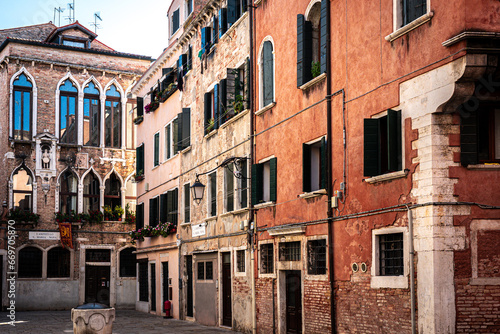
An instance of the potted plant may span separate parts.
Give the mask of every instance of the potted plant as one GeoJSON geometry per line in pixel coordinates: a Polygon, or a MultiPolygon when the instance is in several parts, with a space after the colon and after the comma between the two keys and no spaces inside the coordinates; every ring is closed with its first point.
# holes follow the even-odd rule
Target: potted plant
{"type": "Polygon", "coordinates": [[[135,212],[130,209],[130,205],[128,202],[125,209],[125,222],[129,224],[135,224],[136,220],[136,216],[135,212]]]}
{"type": "Polygon", "coordinates": [[[311,72],[313,79],[321,74],[321,66],[319,61],[313,61],[312,63],[311,72]]]}
{"type": "Polygon", "coordinates": [[[120,221],[122,220],[122,217],[124,213],[124,209],[119,205],[116,205],[113,211],[113,216],[115,220],[120,221]]]}
{"type": "Polygon", "coordinates": [[[215,123],[215,122],[214,118],[210,118],[212,119],[209,119],[208,124],[206,128],[206,132],[208,133],[212,131],[214,127],[215,123]]]}
{"type": "Polygon", "coordinates": [[[244,107],[243,100],[243,96],[239,95],[236,95],[235,100],[233,104],[235,114],[237,114],[242,111],[244,107]]]}
{"type": "Polygon", "coordinates": [[[103,207],[104,215],[104,220],[108,221],[113,219],[113,210],[110,205],[106,205],[103,207]]]}
{"type": "Polygon", "coordinates": [[[23,210],[19,208],[15,209],[11,209],[7,217],[8,220],[13,220],[17,222],[31,222],[37,224],[39,220],[40,216],[40,215],[33,213],[30,211],[23,210]]]}

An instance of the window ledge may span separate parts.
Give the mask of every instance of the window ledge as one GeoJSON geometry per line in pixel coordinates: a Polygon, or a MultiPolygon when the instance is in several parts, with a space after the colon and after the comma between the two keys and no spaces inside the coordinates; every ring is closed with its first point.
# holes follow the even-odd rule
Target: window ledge
{"type": "Polygon", "coordinates": [[[235,115],[230,119],[220,126],[221,129],[226,127],[230,124],[234,123],[235,122],[239,119],[245,116],[249,111],[249,109],[246,109],[242,111],[235,115]]]}
{"type": "Polygon", "coordinates": [[[204,136],[205,139],[208,139],[213,136],[217,133],[217,129],[215,129],[213,130],[204,136]]]}
{"type": "Polygon", "coordinates": [[[77,148],[81,147],[80,145],[76,144],[60,143],[58,143],[59,146],[64,147],[73,148],[77,148]]]}
{"type": "Polygon", "coordinates": [[[500,170],[500,164],[498,163],[492,163],[490,164],[481,164],[469,165],[468,164],[467,169],[476,170],[500,170]]]}
{"type": "Polygon", "coordinates": [[[167,161],[164,162],[159,164],[155,166],[151,169],[152,171],[158,168],[164,163],[167,161]]]}
{"type": "Polygon", "coordinates": [[[385,37],[385,40],[389,42],[393,42],[393,41],[420,26],[431,20],[434,15],[434,11],[431,11],[414,20],[408,24],[398,29],[385,37]]]}
{"type": "Polygon", "coordinates": [[[257,116],[262,114],[271,109],[276,105],[276,102],[273,102],[271,103],[255,112],[255,116],[256,114],[257,116]]]}
{"type": "Polygon", "coordinates": [[[486,277],[484,278],[471,278],[470,283],[472,285],[500,285],[500,278],[496,277],[486,277]]]}
{"type": "Polygon", "coordinates": [[[248,16],[248,11],[247,11],[242,15],[241,15],[235,23],[231,25],[231,27],[219,38],[219,42],[220,41],[226,38],[226,36],[228,36],[230,32],[236,29],[235,27],[237,27],[240,23],[242,21],[248,16]]]}
{"type": "Polygon", "coordinates": [[[23,140],[11,139],[11,144],[35,144],[35,141],[25,140],[23,140]]]}
{"type": "Polygon", "coordinates": [[[181,228],[182,227],[186,227],[191,226],[191,222],[182,222],[184,223],[180,223],[181,228]]]}
{"type": "Polygon", "coordinates": [[[404,169],[406,170],[389,173],[384,174],[376,176],[370,178],[364,179],[365,182],[371,184],[379,182],[391,180],[406,177],[409,171],[410,170],[404,169]]]}
{"type": "Polygon", "coordinates": [[[184,154],[190,151],[192,147],[190,146],[192,145],[189,146],[181,151],[179,152],[182,154],[184,154]]]}
{"type": "Polygon", "coordinates": [[[248,212],[249,209],[247,208],[243,208],[245,209],[239,209],[227,212],[224,212],[226,213],[220,215],[221,218],[229,216],[236,215],[243,213],[248,212]]]}
{"type": "Polygon", "coordinates": [[[405,276],[372,276],[371,279],[371,288],[379,289],[380,288],[392,288],[407,289],[409,286],[408,282],[408,278],[405,276]]]}
{"type": "Polygon", "coordinates": [[[268,207],[275,206],[275,203],[273,202],[269,201],[267,202],[262,203],[255,205],[254,204],[254,209],[256,209],[256,210],[268,207]]]}
{"type": "Polygon", "coordinates": [[[217,215],[215,216],[209,217],[204,219],[205,222],[214,221],[212,220],[217,220],[217,215]]]}
{"type": "Polygon", "coordinates": [[[306,83],[299,87],[302,91],[308,90],[311,87],[322,81],[326,78],[326,73],[323,73],[318,76],[312,79],[306,83]]]}
{"type": "Polygon", "coordinates": [[[321,189],[315,191],[303,193],[298,196],[301,198],[306,199],[315,197],[322,196],[327,194],[327,191],[325,189],[321,189]]]}

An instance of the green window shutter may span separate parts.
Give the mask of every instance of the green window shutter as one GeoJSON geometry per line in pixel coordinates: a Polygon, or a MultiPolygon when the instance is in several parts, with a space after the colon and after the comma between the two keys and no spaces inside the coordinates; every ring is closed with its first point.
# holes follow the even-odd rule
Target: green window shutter
{"type": "Polygon", "coordinates": [[[154,136],[154,166],[158,166],[159,164],[159,133],[156,133],[154,136]]]}
{"type": "Polygon", "coordinates": [[[228,27],[229,27],[236,22],[238,18],[237,13],[237,9],[238,1],[240,0],[227,0],[227,21],[228,27]]]}
{"type": "Polygon", "coordinates": [[[460,159],[463,166],[478,164],[479,160],[478,153],[478,135],[477,112],[472,112],[468,113],[462,112],[460,116],[461,123],[460,128],[460,136],[461,154],[460,159]]]}
{"type": "Polygon", "coordinates": [[[206,38],[206,31],[207,27],[203,27],[201,30],[201,52],[203,55],[206,51],[206,45],[207,41],[206,38]]]}
{"type": "Polygon", "coordinates": [[[248,178],[247,171],[247,162],[246,160],[242,162],[242,167],[241,172],[242,178],[240,182],[240,208],[246,208],[248,205],[248,201],[247,196],[248,198],[248,193],[247,186],[248,188],[247,176],[248,178]]]}
{"type": "Polygon", "coordinates": [[[310,192],[311,190],[311,181],[310,183],[311,175],[311,154],[310,145],[303,143],[303,172],[302,176],[303,186],[303,192],[310,192]]]}
{"type": "Polygon", "coordinates": [[[136,206],[136,230],[141,229],[144,227],[144,204],[142,203],[136,206]]]}
{"type": "Polygon", "coordinates": [[[219,109],[221,121],[221,125],[222,124],[227,120],[227,112],[228,108],[227,103],[227,79],[222,79],[219,83],[219,109]]]}
{"type": "Polygon", "coordinates": [[[177,113],[177,119],[173,122],[177,121],[177,137],[175,142],[176,148],[176,152],[184,150],[183,149],[183,134],[182,132],[184,120],[183,117],[183,113],[179,113],[178,115],[177,113]]]}
{"type": "Polygon", "coordinates": [[[274,102],[274,73],[273,47],[271,41],[265,41],[263,48],[263,90],[263,101],[264,107],[274,102]]]}
{"type": "Polygon", "coordinates": [[[213,96],[214,102],[213,100],[214,116],[215,121],[214,128],[217,129],[218,129],[221,124],[221,118],[219,112],[219,84],[216,84],[214,87],[213,96]]]}
{"type": "Polygon", "coordinates": [[[167,216],[167,209],[166,194],[161,194],[160,197],[160,205],[159,203],[160,211],[160,221],[162,222],[166,222],[167,216]]]}
{"type": "Polygon", "coordinates": [[[190,108],[183,108],[182,111],[182,149],[184,149],[190,146],[191,145],[190,140],[190,132],[191,128],[190,115],[190,108]]]}
{"type": "Polygon", "coordinates": [[[380,134],[379,119],[364,119],[364,176],[375,176],[380,174],[380,149],[379,151],[380,134]]]}
{"type": "Polygon", "coordinates": [[[312,71],[311,73],[312,65],[312,26],[311,22],[305,20],[304,15],[298,13],[297,18],[297,87],[301,86],[312,79],[312,71]]]}
{"type": "Polygon", "coordinates": [[[178,207],[179,199],[178,188],[177,188],[172,191],[173,195],[172,196],[172,204],[171,202],[172,208],[172,223],[176,225],[177,225],[178,221],[178,207]]]}
{"type": "Polygon", "coordinates": [[[321,4],[320,27],[320,58],[321,72],[326,74],[327,60],[327,54],[328,32],[327,18],[328,6],[328,0],[321,0],[321,4]]]}
{"type": "Polygon", "coordinates": [[[234,105],[236,94],[236,87],[237,73],[237,69],[228,68],[227,71],[227,78],[226,76],[227,84],[226,99],[226,103],[228,110],[228,112],[230,116],[234,115],[234,105]]]}
{"type": "Polygon", "coordinates": [[[244,109],[249,109],[250,107],[249,102],[250,104],[250,97],[249,99],[250,89],[250,73],[251,67],[250,60],[248,57],[245,62],[245,66],[244,70],[245,74],[244,87],[243,95],[244,101],[244,109]]]}
{"type": "Polygon", "coordinates": [[[320,188],[322,189],[326,189],[327,187],[327,172],[328,167],[327,162],[327,146],[326,139],[322,137],[321,141],[320,156],[320,188]]]}
{"type": "Polygon", "coordinates": [[[263,195],[263,187],[262,183],[263,173],[263,165],[261,164],[254,164],[251,168],[251,196],[252,204],[255,205],[259,204],[261,202],[263,195]]]}
{"type": "Polygon", "coordinates": [[[173,212],[172,203],[173,191],[168,191],[165,196],[165,203],[166,213],[165,222],[172,222],[172,210],[173,212]]]}
{"type": "Polygon", "coordinates": [[[143,144],[136,148],[136,175],[144,175],[144,144],[143,144]]]}
{"type": "Polygon", "coordinates": [[[190,44],[188,48],[187,66],[186,72],[187,71],[189,71],[192,67],[192,47],[190,44]]]}
{"type": "MultiPolygon", "coordinates": [[[[204,96],[204,120],[205,118],[204,125],[204,129],[207,129],[209,122],[212,117],[211,112],[211,93],[205,93],[204,96]]],[[[208,132],[210,131],[206,131],[204,132],[208,132]]]]}
{"type": "Polygon", "coordinates": [[[217,16],[214,15],[212,19],[212,28],[213,26],[212,35],[212,39],[213,43],[216,43],[218,41],[219,31],[218,33],[219,27],[219,22],[217,16]]]}
{"type": "Polygon", "coordinates": [[[275,202],[277,201],[277,158],[271,158],[270,161],[270,201],[275,202]]]}
{"type": "Polygon", "coordinates": [[[401,144],[402,140],[401,127],[401,111],[397,111],[389,109],[387,117],[387,129],[388,133],[387,140],[388,164],[388,168],[390,172],[402,170],[402,148],[401,144]]]}
{"type": "Polygon", "coordinates": [[[149,200],[149,225],[153,227],[156,227],[158,224],[158,197],[157,197],[149,200]]]}
{"type": "Polygon", "coordinates": [[[172,142],[171,135],[171,124],[168,124],[166,128],[166,149],[166,155],[167,155],[166,159],[170,159],[171,157],[172,142]]]}
{"type": "Polygon", "coordinates": [[[136,111],[137,117],[143,116],[144,112],[144,101],[142,97],[137,97],[137,113],[136,111]]]}
{"type": "Polygon", "coordinates": [[[179,147],[178,143],[179,143],[180,140],[179,135],[180,124],[178,123],[180,122],[179,118],[176,118],[172,123],[173,128],[172,129],[173,135],[172,133],[173,145],[173,155],[177,154],[179,147]]]}

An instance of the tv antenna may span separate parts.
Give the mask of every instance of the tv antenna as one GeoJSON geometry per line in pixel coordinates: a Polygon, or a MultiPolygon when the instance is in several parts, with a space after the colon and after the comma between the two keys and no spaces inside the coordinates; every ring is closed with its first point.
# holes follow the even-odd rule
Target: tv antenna
{"type": "Polygon", "coordinates": [[[95,12],[94,15],[94,22],[89,24],[92,26],[94,26],[95,30],[95,33],[97,33],[97,29],[99,28],[100,30],[100,24],[97,23],[97,19],[100,19],[98,20],[102,21],[102,18],[100,16],[100,12],[95,12]]]}
{"type": "Polygon", "coordinates": [[[69,21],[70,24],[75,22],[75,0],[73,0],[73,3],[68,3],[67,6],[69,11],[69,15],[65,18],[69,21]]]}
{"type": "Polygon", "coordinates": [[[62,12],[66,9],[64,8],[58,7],[57,9],[55,6],[54,11],[54,24],[55,22],[56,16],[56,12],[60,13],[59,14],[58,16],[59,20],[59,27],[60,25],[60,18],[61,12],[62,12]]]}

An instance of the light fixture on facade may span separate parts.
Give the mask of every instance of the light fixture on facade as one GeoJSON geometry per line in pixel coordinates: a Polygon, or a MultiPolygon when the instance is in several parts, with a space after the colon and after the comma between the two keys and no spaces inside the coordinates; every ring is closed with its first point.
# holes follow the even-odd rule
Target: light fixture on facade
{"type": "Polygon", "coordinates": [[[196,179],[195,181],[191,187],[193,199],[195,201],[196,201],[198,205],[201,201],[203,197],[204,193],[205,185],[200,182],[198,174],[196,175],[196,179]]]}

